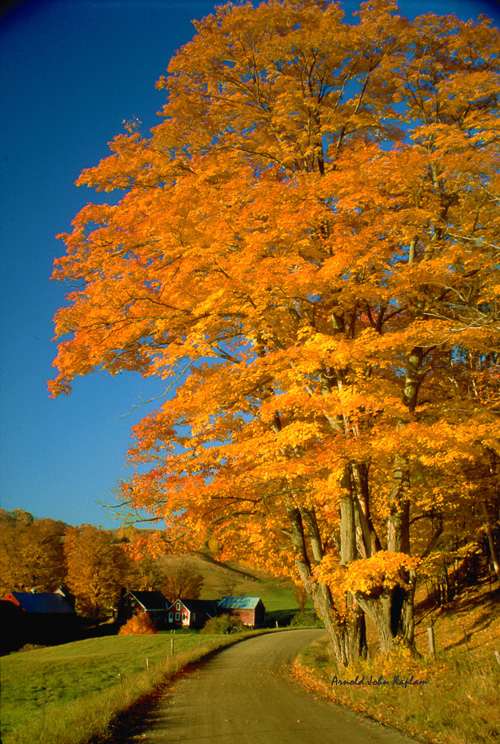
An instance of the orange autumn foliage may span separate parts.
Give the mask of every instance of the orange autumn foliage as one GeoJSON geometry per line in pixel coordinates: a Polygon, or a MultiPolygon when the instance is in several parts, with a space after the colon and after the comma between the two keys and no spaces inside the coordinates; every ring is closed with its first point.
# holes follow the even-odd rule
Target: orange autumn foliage
{"type": "Polygon", "coordinates": [[[133,615],[119,630],[119,635],[145,635],[158,633],[154,621],[152,621],[148,614],[144,612],[133,615]]]}
{"type": "Polygon", "coordinates": [[[377,595],[381,593],[390,593],[396,586],[405,586],[410,572],[417,568],[419,561],[403,553],[397,553],[380,550],[369,558],[356,560],[344,567],[339,566],[338,560],[331,554],[327,555],[316,570],[316,577],[328,585],[337,596],[350,592],[355,595],[377,595]]]}
{"type": "MultiPolygon", "coordinates": [[[[63,235],[67,254],[56,262],[54,278],[79,283],[56,318],[58,376],[50,384],[52,396],[69,392],[74,378],[97,370],[132,371],[165,379],[164,405],[136,426],[129,460],[140,467],[119,492],[123,504],[164,518],[169,540],[189,548],[217,542],[222,557],[255,562],[258,566],[301,580],[323,616],[342,664],[348,662],[362,635],[362,613],[374,611],[351,587],[350,600],[360,610],[346,630],[344,597],[317,567],[352,565],[367,571],[378,553],[426,555],[440,535],[437,524],[494,497],[499,457],[498,324],[500,203],[498,89],[500,36],[485,18],[469,23],[429,14],[410,21],[400,16],[393,0],[364,2],[354,22],[345,21],[339,4],[327,0],[271,0],[260,5],[226,5],[196,25],[196,36],[175,55],[157,86],[167,94],[161,122],[145,137],[132,126],[110,144],[112,155],[81,174],[78,183],[106,191],[125,190],[118,204],[88,205],[75,217],[72,233],[63,235]]],[[[399,631],[411,647],[415,569],[407,567],[399,631]]],[[[391,635],[381,631],[386,648],[391,635]]]]}
{"type": "Polygon", "coordinates": [[[92,525],[85,524],[78,526],[67,526],[64,538],[64,551],[66,562],[66,584],[76,599],[76,610],[87,617],[97,617],[111,614],[118,603],[121,587],[125,585],[130,574],[128,557],[121,545],[117,543],[111,531],[99,529],[92,525]]]}

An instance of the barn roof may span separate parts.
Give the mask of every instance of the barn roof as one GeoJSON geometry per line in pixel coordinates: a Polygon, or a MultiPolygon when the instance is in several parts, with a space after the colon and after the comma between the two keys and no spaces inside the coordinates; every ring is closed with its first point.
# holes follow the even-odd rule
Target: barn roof
{"type": "Polygon", "coordinates": [[[127,596],[133,596],[141,605],[146,611],[161,610],[166,610],[168,603],[162,592],[158,591],[136,591],[132,590],[127,592],[127,596]]]}
{"type": "Polygon", "coordinates": [[[219,608],[223,609],[242,610],[248,610],[255,609],[258,604],[261,600],[259,597],[237,597],[227,596],[219,600],[219,608]]]}
{"type": "Polygon", "coordinates": [[[14,600],[14,604],[18,605],[25,611],[29,613],[74,613],[73,609],[62,595],[57,593],[44,593],[18,592],[14,591],[9,593],[6,597],[7,600],[14,600]]]}

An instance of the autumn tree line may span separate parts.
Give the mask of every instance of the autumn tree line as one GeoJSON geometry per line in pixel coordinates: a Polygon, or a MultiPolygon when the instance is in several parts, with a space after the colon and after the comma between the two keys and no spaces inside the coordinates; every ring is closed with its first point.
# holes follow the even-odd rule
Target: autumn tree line
{"type": "Polygon", "coordinates": [[[112,617],[117,607],[122,588],[137,590],[159,590],[171,601],[179,597],[199,598],[204,578],[195,570],[188,557],[182,557],[167,569],[161,560],[148,556],[137,559],[131,551],[145,532],[132,527],[123,527],[116,530],[107,530],[87,524],[74,527],[53,519],[35,519],[32,514],[21,509],[10,511],[0,509],[0,599],[10,591],[29,592],[52,592],[61,587],[68,589],[75,599],[77,612],[84,617],[93,618],[112,617]]]}
{"type": "Polygon", "coordinates": [[[339,663],[346,665],[366,652],[366,618],[376,625],[381,653],[389,653],[396,642],[415,652],[414,594],[419,579],[446,554],[485,549],[498,576],[498,522],[500,503],[500,199],[500,33],[485,16],[468,22],[431,13],[407,20],[392,0],[369,0],[350,18],[338,3],[327,0],[269,0],[260,4],[227,4],[196,24],[194,37],[176,53],[156,86],[166,94],[158,125],[146,133],[132,123],[110,143],[111,155],[80,175],[77,184],[116,194],[111,203],[86,205],[74,219],[72,231],[62,236],[67,253],[55,262],[54,278],[68,284],[68,299],[55,318],[59,346],[51,395],[68,394],[75,379],[99,370],[155,375],[165,381],[164,404],[134,427],[129,459],[138,471],[117,491],[124,510],[144,510],[164,522],[166,542],[177,547],[216,541],[221,557],[248,561],[303,585],[324,621],[339,663]]]}

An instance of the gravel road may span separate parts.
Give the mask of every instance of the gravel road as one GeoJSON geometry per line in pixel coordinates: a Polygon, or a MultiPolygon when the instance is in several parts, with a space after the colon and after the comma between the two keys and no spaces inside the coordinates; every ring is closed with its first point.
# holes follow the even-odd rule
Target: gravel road
{"type": "Polygon", "coordinates": [[[366,720],[326,701],[317,699],[293,681],[286,672],[286,665],[292,663],[300,649],[319,637],[324,631],[305,629],[264,635],[251,638],[223,650],[179,678],[162,692],[152,709],[146,711],[140,727],[121,743],[144,742],[148,744],[286,744],[409,744],[415,741],[377,723],[366,720]]]}

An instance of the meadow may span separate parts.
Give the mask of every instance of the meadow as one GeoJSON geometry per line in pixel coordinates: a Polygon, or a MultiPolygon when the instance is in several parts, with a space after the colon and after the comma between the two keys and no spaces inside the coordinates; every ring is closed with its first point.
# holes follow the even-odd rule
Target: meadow
{"type": "MultiPolygon", "coordinates": [[[[173,636],[169,631],[145,636],[109,636],[14,653],[0,659],[2,675],[2,703],[1,732],[3,744],[31,744],[35,741],[41,744],[82,744],[94,736],[103,735],[115,717],[152,690],[161,681],[215,649],[234,642],[241,635],[213,636],[178,630],[173,636]],[[171,638],[174,637],[175,653],[171,655],[171,638]]],[[[261,596],[266,607],[269,625],[283,627],[299,609],[289,585],[272,581],[267,575],[217,563],[207,558],[192,556],[193,563],[204,578],[202,598],[220,597],[231,592],[241,595],[261,596]]],[[[167,567],[176,561],[175,557],[166,560],[167,567]]]]}
{"type": "Polygon", "coordinates": [[[215,649],[233,642],[242,636],[201,636],[196,633],[165,633],[143,636],[115,636],[90,639],[62,645],[13,653],[1,659],[2,685],[1,741],[6,744],[82,744],[94,736],[103,735],[117,714],[130,706],[153,689],[162,680],[215,649]],[[171,654],[171,639],[174,638],[174,655],[171,654]]]}

